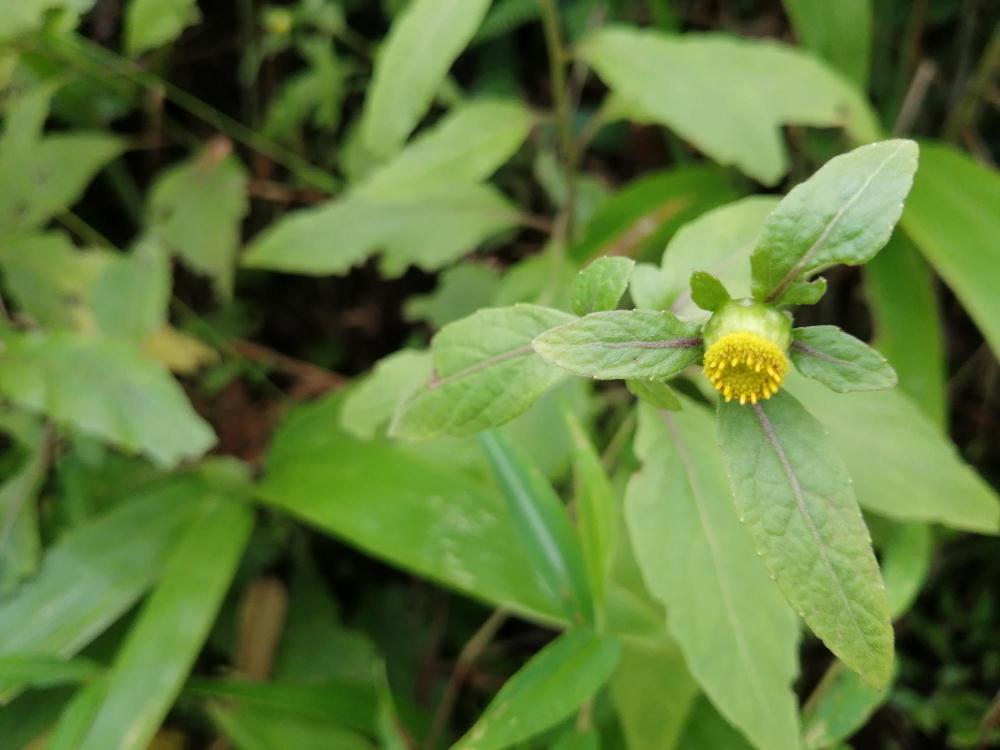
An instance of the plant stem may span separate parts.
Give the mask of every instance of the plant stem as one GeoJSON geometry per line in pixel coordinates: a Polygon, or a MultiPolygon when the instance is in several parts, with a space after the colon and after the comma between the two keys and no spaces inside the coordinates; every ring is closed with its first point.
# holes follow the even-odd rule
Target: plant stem
{"type": "Polygon", "coordinates": [[[555,223],[560,232],[561,245],[565,246],[572,237],[576,198],[576,163],[571,106],[565,67],[567,55],[561,39],[560,24],[556,0],[539,0],[547,49],[552,93],[555,104],[561,154],[567,188],[566,205],[562,208],[565,216],[562,220],[555,223]]]}
{"type": "Polygon", "coordinates": [[[493,639],[507,618],[507,613],[501,609],[497,609],[490,615],[462,648],[437,710],[425,743],[426,750],[435,750],[441,737],[446,729],[460,689],[473,665],[493,639]]]}

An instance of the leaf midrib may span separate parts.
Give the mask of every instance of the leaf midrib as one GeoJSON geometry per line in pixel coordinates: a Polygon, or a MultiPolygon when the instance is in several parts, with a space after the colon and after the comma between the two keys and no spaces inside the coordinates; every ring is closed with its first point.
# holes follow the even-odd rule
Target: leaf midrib
{"type": "Polygon", "coordinates": [[[838,211],[823,230],[819,236],[767,297],[765,301],[770,302],[780,299],[787,289],[804,270],[811,259],[821,248],[839,222],[891,160],[895,157],[904,146],[906,142],[902,142],[872,171],[859,188],[838,211]]]}
{"type": "Polygon", "coordinates": [[[671,415],[661,411],[659,413],[676,450],[688,479],[700,523],[703,529],[710,552],[716,579],[718,581],[727,618],[735,636],[741,660],[750,679],[756,701],[763,715],[769,711],[769,703],[764,696],[757,671],[750,666],[754,663],[750,658],[750,650],[742,632],[737,626],[739,620],[736,615],[731,592],[721,573],[720,552],[712,527],[704,513],[702,492],[695,478],[695,474],[690,456],[671,415]]]}
{"type": "Polygon", "coordinates": [[[844,590],[839,576],[826,554],[825,543],[819,533],[805,502],[802,487],[774,430],[772,423],[760,404],[754,404],[752,408],[768,442],[779,460],[801,516],[805,519],[808,529],[816,544],[816,548],[820,558],[837,585],[835,586],[860,642],[869,644],[852,608],[850,599],[844,590]]]}

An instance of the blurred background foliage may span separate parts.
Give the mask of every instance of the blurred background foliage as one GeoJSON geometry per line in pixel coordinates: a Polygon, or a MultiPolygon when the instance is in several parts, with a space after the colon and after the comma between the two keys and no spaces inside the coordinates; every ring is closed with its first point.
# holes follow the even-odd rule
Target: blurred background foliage
{"type": "Polygon", "coordinates": [[[568,307],[570,283],[583,263],[606,253],[637,259],[632,300],[655,299],[660,254],[697,254],[706,236],[681,228],[719,206],[757,194],[742,214],[762,217],[778,196],[849,145],[895,134],[921,139],[921,168],[899,232],[868,269],[833,269],[828,294],[799,323],[834,323],[881,348],[900,373],[902,390],[933,427],[909,441],[910,421],[897,423],[884,470],[856,480],[890,492],[909,480],[914,496],[885,497],[868,517],[897,613],[898,678],[889,691],[874,696],[806,637],[797,682],[806,748],[987,748],[1000,744],[1000,560],[993,490],[957,468],[923,464],[938,433],[994,488],[1000,480],[1000,181],[997,177],[1000,7],[984,0],[325,0],[9,0],[0,7],[0,260],[3,296],[0,431],[0,748],[445,748],[481,719],[493,743],[466,747],[743,748],[749,746],[691,680],[628,551],[616,555],[610,629],[632,634],[620,657],[603,637],[573,631],[550,646],[577,669],[562,683],[541,671],[522,678],[510,712],[544,731],[523,737],[485,710],[507,679],[550,641],[563,616],[548,601],[486,461],[531,461],[524,474],[567,493],[606,471],[616,497],[635,468],[635,413],[625,389],[566,383],[504,429],[498,443],[443,438],[412,450],[381,438],[400,388],[430,371],[422,350],[435,330],[482,307],[532,301],[568,307]],[[661,47],[642,34],[707,42],[661,47]]]}

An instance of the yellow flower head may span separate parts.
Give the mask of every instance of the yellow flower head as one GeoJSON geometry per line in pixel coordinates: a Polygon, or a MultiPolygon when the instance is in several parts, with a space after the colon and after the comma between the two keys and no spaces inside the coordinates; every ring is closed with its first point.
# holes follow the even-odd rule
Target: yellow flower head
{"type": "Polygon", "coordinates": [[[706,325],[704,333],[706,349],[704,357],[704,373],[713,386],[728,401],[738,399],[741,404],[753,404],[771,397],[778,391],[789,369],[789,361],[786,354],[791,338],[791,322],[787,315],[778,310],[750,300],[738,300],[729,303],[713,315],[706,325]]]}

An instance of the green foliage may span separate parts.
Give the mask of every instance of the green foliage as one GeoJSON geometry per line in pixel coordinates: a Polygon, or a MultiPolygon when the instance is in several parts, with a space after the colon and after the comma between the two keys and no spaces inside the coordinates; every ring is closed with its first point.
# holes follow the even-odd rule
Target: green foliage
{"type": "Polygon", "coordinates": [[[570,304],[574,313],[581,316],[596,312],[614,310],[628,288],[630,278],[635,262],[628,258],[602,257],[594,261],[580,271],[572,287],[570,304]]]}
{"type": "Polygon", "coordinates": [[[134,56],[162,46],[176,39],[185,28],[196,23],[201,19],[196,0],[130,0],[125,18],[125,44],[128,54],[134,56]]]}
{"type": "Polygon", "coordinates": [[[240,237],[240,224],[248,209],[246,194],[247,175],[241,164],[226,152],[230,146],[225,142],[219,141],[209,145],[201,155],[164,172],[150,191],[150,231],[167,249],[195,271],[209,276],[223,295],[230,296],[233,286],[233,268],[240,237]]]}
{"type": "Polygon", "coordinates": [[[251,509],[236,498],[210,495],[202,499],[202,504],[166,560],[157,586],[141,611],[110,668],[108,690],[81,745],[81,750],[117,747],[142,747],[150,741],[173,703],[204,641],[230,583],[249,536],[253,520],[251,509]]]}
{"type": "Polygon", "coordinates": [[[781,301],[793,284],[829,266],[842,263],[855,265],[867,262],[884,246],[902,212],[903,201],[910,189],[917,166],[917,145],[911,141],[893,140],[868,145],[831,160],[811,178],[794,188],[767,219],[752,258],[754,297],[761,300],[781,301]]]}
{"type": "Polygon", "coordinates": [[[0,393],[23,408],[49,417],[57,422],[110,442],[128,451],[141,452],[158,464],[167,467],[175,465],[184,458],[199,456],[216,441],[211,429],[189,406],[181,389],[157,364],[146,359],[122,342],[70,334],[8,333],[3,338],[6,348],[0,355],[0,393]]]}
{"type": "Polygon", "coordinates": [[[580,628],[566,632],[540,651],[504,685],[478,721],[456,747],[479,750],[498,750],[529,738],[557,724],[578,708],[598,690],[614,670],[620,654],[620,644],[612,637],[580,628]]]}
{"type": "Polygon", "coordinates": [[[380,53],[366,99],[361,128],[366,149],[377,155],[390,155],[399,148],[427,110],[453,62],[475,33],[489,8],[490,0],[414,0],[395,21],[380,53]]]}
{"type": "Polygon", "coordinates": [[[934,143],[923,143],[921,168],[903,219],[903,227],[910,238],[954,291],[982,331],[994,352],[1000,351],[1000,312],[995,291],[998,282],[994,248],[1000,222],[995,207],[1000,199],[1000,177],[951,147],[934,143]]]}
{"type": "Polygon", "coordinates": [[[563,750],[814,750],[921,743],[984,748],[1000,665],[990,652],[997,623],[990,538],[1000,532],[992,349],[998,350],[997,176],[984,114],[1000,45],[982,46],[983,17],[944,4],[925,14],[901,0],[722,4],[580,0],[296,0],[221,4],[174,0],[17,0],[0,10],[0,746],[14,750],[136,750],[217,741],[241,750],[557,748],[563,750]],[[869,720],[885,704],[894,721],[869,720]]]}
{"type": "Polygon", "coordinates": [[[764,184],[775,184],[787,170],[787,157],[779,128],[786,123],[844,127],[856,140],[874,140],[878,129],[865,102],[847,82],[812,57],[781,44],[715,35],[677,36],[622,27],[611,27],[599,30],[583,42],[581,53],[615,93],[620,110],[631,119],[661,123],[691,142],[717,162],[733,165],[764,184]]]}
{"type": "Polygon", "coordinates": [[[832,652],[874,686],[883,687],[890,678],[893,660],[893,635],[883,583],[845,466],[829,444],[822,428],[793,397],[780,393],[768,401],[749,409],[733,404],[719,404],[719,438],[738,509],[765,564],[792,605],[832,652]]]}
{"type": "Polygon", "coordinates": [[[702,343],[696,326],[684,322],[667,312],[635,310],[595,313],[565,324],[539,335],[533,342],[534,350],[544,358],[579,375],[603,379],[663,379],[676,375],[700,357],[702,343]]]}
{"type": "Polygon", "coordinates": [[[690,285],[692,301],[700,308],[707,311],[713,312],[723,307],[731,298],[721,281],[705,271],[698,271],[691,275],[690,285]]]}
{"type": "Polygon", "coordinates": [[[556,310],[533,305],[518,305],[511,308],[484,309],[464,319],[445,326],[433,339],[431,347],[435,375],[403,407],[394,428],[396,434],[407,437],[428,438],[442,433],[463,435],[506,423],[526,410],[549,388],[563,378],[563,372],[537,355],[531,344],[538,335],[570,320],[571,316],[556,310]]]}
{"type": "Polygon", "coordinates": [[[798,630],[796,619],[758,559],[729,499],[722,460],[715,445],[712,422],[706,411],[688,402],[684,411],[670,415],[646,405],[640,406],[636,449],[643,467],[629,482],[625,511],[638,563],[649,590],[671,613],[668,624],[694,677],[723,713],[759,747],[797,748],[799,731],[794,696],[789,686],[797,673],[796,650],[798,630]]]}
{"type": "Polygon", "coordinates": [[[894,387],[897,382],[896,374],[885,358],[862,342],[834,326],[814,326],[794,329],[790,357],[800,372],[839,393],[861,390],[880,390],[894,387]]]}
{"type": "Polygon", "coordinates": [[[850,79],[861,91],[867,88],[872,48],[873,9],[871,0],[843,0],[835,5],[821,0],[783,0],[790,19],[803,46],[813,51],[850,79]]]}

